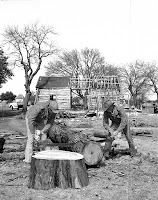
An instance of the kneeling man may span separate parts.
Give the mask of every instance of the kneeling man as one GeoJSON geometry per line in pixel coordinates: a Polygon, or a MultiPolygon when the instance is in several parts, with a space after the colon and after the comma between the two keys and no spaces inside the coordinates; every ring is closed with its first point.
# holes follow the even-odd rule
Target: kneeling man
{"type": "Polygon", "coordinates": [[[137,151],[134,146],[134,145],[128,121],[128,117],[123,107],[116,105],[115,104],[115,103],[110,100],[106,100],[105,102],[104,100],[103,107],[104,112],[103,117],[103,125],[106,131],[105,134],[106,134],[111,137],[115,138],[116,136],[121,135],[121,133],[125,134],[126,139],[129,145],[130,154],[132,157],[136,155],[137,151]],[[111,124],[108,123],[111,121],[111,124]]]}

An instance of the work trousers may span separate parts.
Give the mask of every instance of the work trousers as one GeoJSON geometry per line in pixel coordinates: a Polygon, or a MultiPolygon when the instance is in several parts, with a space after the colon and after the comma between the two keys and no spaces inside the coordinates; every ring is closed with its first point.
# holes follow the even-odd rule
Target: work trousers
{"type": "Polygon", "coordinates": [[[23,160],[27,163],[30,163],[31,162],[31,158],[33,154],[33,143],[35,131],[35,127],[34,125],[34,129],[32,133],[29,128],[28,121],[27,117],[26,116],[26,121],[27,135],[27,141],[25,151],[25,160],[23,160]]]}
{"type": "MultiPolygon", "coordinates": [[[[134,142],[133,141],[130,129],[130,126],[127,124],[123,130],[122,131],[122,132],[125,136],[129,146],[130,154],[131,156],[135,156],[137,151],[134,146],[134,142]]],[[[118,129],[119,125],[120,124],[112,123],[111,128],[114,130],[112,131],[116,131],[118,129]]],[[[104,134],[107,134],[109,136],[110,136],[109,132],[106,130],[107,133],[104,134]]]]}
{"type": "MultiPolygon", "coordinates": [[[[38,126],[34,126],[34,130],[31,132],[29,128],[28,121],[27,117],[26,118],[27,137],[27,141],[25,151],[25,160],[24,160],[26,163],[30,163],[31,162],[31,158],[33,154],[33,150],[34,138],[36,128],[38,130],[42,130],[43,126],[44,128],[44,123],[39,124],[38,126]]],[[[45,133],[44,136],[43,134],[41,138],[40,136],[41,141],[43,141],[47,139],[47,137],[45,133]]]]}
{"type": "MultiPolygon", "coordinates": [[[[128,143],[130,151],[135,150],[134,144],[131,133],[130,128],[130,126],[128,125],[126,125],[122,132],[122,134],[124,134],[128,143]]],[[[119,125],[120,124],[115,124],[114,122],[111,126],[111,128],[115,131],[118,129],[119,125]]]]}

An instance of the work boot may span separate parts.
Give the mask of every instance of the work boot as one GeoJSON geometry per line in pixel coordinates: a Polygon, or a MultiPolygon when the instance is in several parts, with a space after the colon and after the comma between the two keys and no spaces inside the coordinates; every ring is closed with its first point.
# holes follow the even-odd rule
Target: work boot
{"type": "Polygon", "coordinates": [[[137,155],[137,150],[135,148],[131,148],[130,151],[130,156],[133,157],[137,155]]]}

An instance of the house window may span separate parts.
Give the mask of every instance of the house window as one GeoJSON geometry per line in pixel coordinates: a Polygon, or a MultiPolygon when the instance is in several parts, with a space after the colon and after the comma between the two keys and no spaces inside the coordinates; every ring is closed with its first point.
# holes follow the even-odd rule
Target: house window
{"type": "Polygon", "coordinates": [[[50,100],[56,100],[56,98],[57,100],[56,95],[50,95],[50,100]]]}

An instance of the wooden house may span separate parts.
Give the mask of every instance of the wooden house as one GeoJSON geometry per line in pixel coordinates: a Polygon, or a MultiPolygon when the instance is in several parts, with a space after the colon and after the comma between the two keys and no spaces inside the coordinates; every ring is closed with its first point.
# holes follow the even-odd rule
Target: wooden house
{"type": "Polygon", "coordinates": [[[154,114],[154,105],[151,103],[145,103],[143,104],[142,105],[142,113],[150,114],[154,114]]]}
{"type": "Polygon", "coordinates": [[[102,102],[106,99],[111,99],[116,102],[120,101],[123,98],[120,89],[120,84],[117,76],[107,76],[100,79],[84,79],[74,78],[70,78],[70,76],[63,76],[57,75],[55,76],[48,76],[50,77],[40,76],[39,78],[36,87],[36,98],[35,103],[39,101],[39,102],[46,101],[53,97],[53,98],[57,100],[59,107],[59,109],[71,109],[71,99],[73,98],[73,94],[74,94],[76,95],[76,91],[82,90],[87,92],[86,96],[87,98],[87,106],[89,110],[101,110],[102,108],[102,102]]]}
{"type": "Polygon", "coordinates": [[[59,107],[59,109],[70,109],[71,100],[70,87],[70,77],[68,76],[49,76],[51,77],[40,76],[37,82],[36,89],[36,98],[35,102],[43,102],[49,100],[53,97],[58,103],[59,107]]]}

